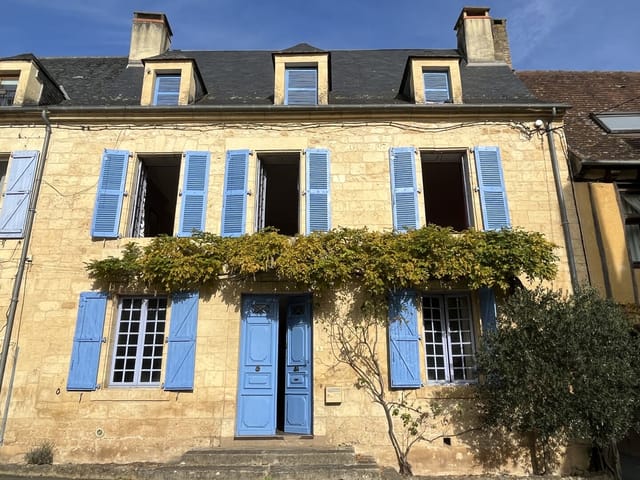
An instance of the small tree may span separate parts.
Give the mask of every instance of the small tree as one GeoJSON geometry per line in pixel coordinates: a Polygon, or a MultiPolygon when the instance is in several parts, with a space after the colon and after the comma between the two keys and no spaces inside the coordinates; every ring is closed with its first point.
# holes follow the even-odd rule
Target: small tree
{"type": "Polygon", "coordinates": [[[571,439],[588,439],[604,461],[605,466],[619,479],[616,444],[634,424],[634,413],[640,404],[640,342],[622,309],[611,301],[602,299],[594,289],[586,288],[569,297],[543,288],[530,291],[522,289],[506,300],[501,312],[499,326],[496,331],[487,334],[478,354],[478,365],[485,378],[479,388],[485,425],[524,435],[530,440],[532,466],[535,473],[546,473],[553,462],[556,445],[571,439]]]}

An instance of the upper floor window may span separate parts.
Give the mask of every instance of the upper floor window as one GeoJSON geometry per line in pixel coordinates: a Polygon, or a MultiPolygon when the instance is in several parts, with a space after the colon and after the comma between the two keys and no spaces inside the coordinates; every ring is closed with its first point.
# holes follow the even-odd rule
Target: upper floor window
{"type": "Polygon", "coordinates": [[[452,101],[450,85],[448,72],[444,71],[433,71],[423,70],[424,90],[425,103],[448,103],[452,101]]]}
{"type": "Polygon", "coordinates": [[[475,360],[475,341],[470,303],[470,297],[466,294],[450,294],[446,295],[423,295],[423,315],[427,378],[430,382],[438,382],[453,383],[474,381],[476,377],[475,360]]]}
{"type": "Polygon", "coordinates": [[[600,124],[608,133],[619,134],[632,134],[640,132],[640,113],[634,112],[623,112],[619,113],[612,112],[608,113],[592,114],[592,118],[595,118],[596,122],[600,124]]]}
{"type": "Polygon", "coordinates": [[[153,101],[153,105],[163,106],[174,105],[178,105],[179,101],[181,74],[157,74],[156,78],[153,101]]]}
{"type": "Polygon", "coordinates": [[[452,228],[458,232],[471,227],[469,180],[464,152],[421,152],[421,158],[423,193],[425,207],[426,223],[452,228]]]}
{"type": "Polygon", "coordinates": [[[624,222],[627,248],[634,267],[640,267],[640,189],[630,189],[620,189],[621,208],[624,222]]]}
{"type": "Polygon", "coordinates": [[[0,76],[0,106],[8,106],[13,105],[18,84],[18,75],[12,75],[10,76],[0,76]]]}
{"type": "Polygon", "coordinates": [[[258,154],[258,173],[256,219],[256,232],[268,227],[275,228],[280,234],[293,236],[299,233],[299,169],[300,157],[299,153],[283,153],[279,154],[258,154]]]}
{"type": "Polygon", "coordinates": [[[2,193],[4,186],[7,172],[8,168],[9,159],[9,155],[0,154],[0,193],[2,193]]]}
{"type": "Polygon", "coordinates": [[[287,67],[285,73],[285,105],[318,105],[318,75],[317,68],[313,67],[299,67],[293,68],[287,67]]]}

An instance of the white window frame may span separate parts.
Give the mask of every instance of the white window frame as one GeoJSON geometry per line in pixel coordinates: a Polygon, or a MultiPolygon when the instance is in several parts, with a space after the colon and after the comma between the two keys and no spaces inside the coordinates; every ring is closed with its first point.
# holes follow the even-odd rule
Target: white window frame
{"type": "Polygon", "coordinates": [[[125,296],[120,298],[118,304],[118,312],[110,373],[110,386],[125,387],[153,387],[161,385],[161,377],[163,365],[164,346],[167,333],[167,311],[168,297],[125,296]],[[135,312],[139,312],[138,332],[131,331],[130,324],[127,329],[121,332],[131,321],[135,312]],[[147,341],[147,335],[153,335],[152,342],[147,341]],[[136,302],[140,302],[140,308],[134,308],[136,302]],[[153,327],[152,331],[147,332],[147,327],[153,327]],[[151,363],[149,367],[145,366],[146,361],[151,363]],[[137,338],[131,339],[137,332],[137,338]],[[149,305],[155,303],[155,308],[149,305]],[[143,378],[148,374],[149,379],[143,378]],[[133,362],[133,366],[126,364],[133,362]],[[158,375],[154,380],[154,373],[158,375]],[[155,318],[150,317],[155,314],[155,318]]]}
{"type": "Polygon", "coordinates": [[[477,372],[475,366],[476,345],[474,327],[474,318],[470,293],[453,293],[451,294],[426,294],[422,296],[423,334],[427,380],[431,384],[462,384],[477,383],[477,372]],[[454,309],[450,309],[449,300],[457,301],[459,307],[462,300],[466,304],[466,317],[453,318],[454,309]],[[465,328],[451,328],[457,322],[466,322],[465,328]],[[431,303],[432,298],[438,301],[438,306],[431,303]]]}

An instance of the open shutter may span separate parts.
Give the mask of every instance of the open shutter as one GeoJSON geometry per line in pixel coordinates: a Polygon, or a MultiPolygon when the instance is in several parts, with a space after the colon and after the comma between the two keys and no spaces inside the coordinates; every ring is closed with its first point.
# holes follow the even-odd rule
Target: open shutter
{"type": "Polygon", "coordinates": [[[481,315],[482,329],[483,333],[497,329],[496,328],[497,320],[495,294],[492,288],[486,287],[481,287],[478,291],[480,302],[481,315]]]}
{"type": "Polygon", "coordinates": [[[31,198],[31,194],[36,167],[39,155],[37,151],[17,151],[12,153],[9,168],[9,173],[0,215],[0,238],[22,238],[24,235],[24,230],[26,218],[31,198]]]}
{"type": "Polygon", "coordinates": [[[399,147],[390,149],[391,186],[393,209],[393,219],[394,229],[398,231],[404,231],[411,229],[418,228],[418,217],[417,192],[415,170],[415,150],[411,147],[399,147]]]}
{"type": "Polygon", "coordinates": [[[408,291],[391,294],[389,308],[389,325],[388,329],[389,339],[389,355],[390,383],[392,388],[417,388],[422,385],[420,371],[420,350],[419,346],[420,338],[418,332],[417,311],[415,293],[408,291]]]}
{"type": "Polygon", "coordinates": [[[103,238],[117,238],[118,234],[126,173],[128,164],[129,152],[120,150],[105,150],[103,157],[92,223],[91,233],[92,237],[103,238]]]}
{"type": "Polygon", "coordinates": [[[319,231],[326,232],[330,230],[330,206],[329,187],[330,183],[329,168],[329,154],[328,150],[320,149],[307,149],[306,155],[306,232],[310,233],[314,231],[319,231]]]}
{"type": "Polygon", "coordinates": [[[475,155],[483,218],[484,230],[497,230],[510,227],[509,213],[505,188],[500,155],[500,151],[498,147],[475,147],[475,155]]]}
{"type": "Polygon", "coordinates": [[[224,185],[222,221],[221,235],[235,237],[245,234],[245,222],[247,187],[247,178],[249,150],[231,150],[227,152],[224,185]]]}
{"type": "Polygon", "coordinates": [[[190,151],[185,153],[185,169],[182,194],[180,222],[178,236],[187,237],[192,235],[193,231],[204,231],[206,210],[208,177],[209,173],[210,156],[209,152],[190,151]]]}
{"type": "Polygon", "coordinates": [[[450,100],[449,84],[447,72],[423,72],[424,88],[424,96],[426,102],[443,103],[450,100]]]}
{"type": "Polygon", "coordinates": [[[174,391],[192,391],[194,386],[195,350],[199,295],[197,291],[184,293],[174,294],[172,298],[170,328],[168,340],[167,365],[165,378],[164,389],[174,391]]]}
{"type": "Polygon", "coordinates": [[[97,380],[101,346],[103,342],[103,332],[107,302],[107,294],[99,292],[82,292],[80,298],[69,372],[67,383],[67,391],[93,391],[98,387],[97,380]]]}
{"type": "Polygon", "coordinates": [[[285,105],[317,105],[317,69],[313,68],[300,68],[298,69],[286,69],[285,82],[285,105]]]}

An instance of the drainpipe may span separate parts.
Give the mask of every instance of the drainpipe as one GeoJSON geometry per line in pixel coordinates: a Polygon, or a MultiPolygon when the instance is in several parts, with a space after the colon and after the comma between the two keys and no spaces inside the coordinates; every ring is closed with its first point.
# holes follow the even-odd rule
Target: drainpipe
{"type": "Polygon", "coordinates": [[[51,125],[47,116],[48,111],[42,110],[41,115],[46,127],[44,140],[41,154],[38,161],[34,181],[32,188],[25,226],[23,245],[21,254],[15,279],[7,317],[6,329],[0,359],[0,393],[2,392],[3,380],[8,357],[9,349],[16,312],[25,268],[27,261],[29,247],[36,210],[36,206],[42,181],[42,176],[49,145],[51,133],[51,125]]]}
{"type": "MultiPolygon", "coordinates": [[[[575,293],[579,285],[574,255],[574,251],[572,242],[565,201],[558,163],[552,126],[552,120],[547,121],[545,129],[547,135],[556,190],[559,204],[561,219],[567,254],[572,288],[575,293]]],[[[556,107],[552,108],[552,118],[556,117],[556,107]]]]}

